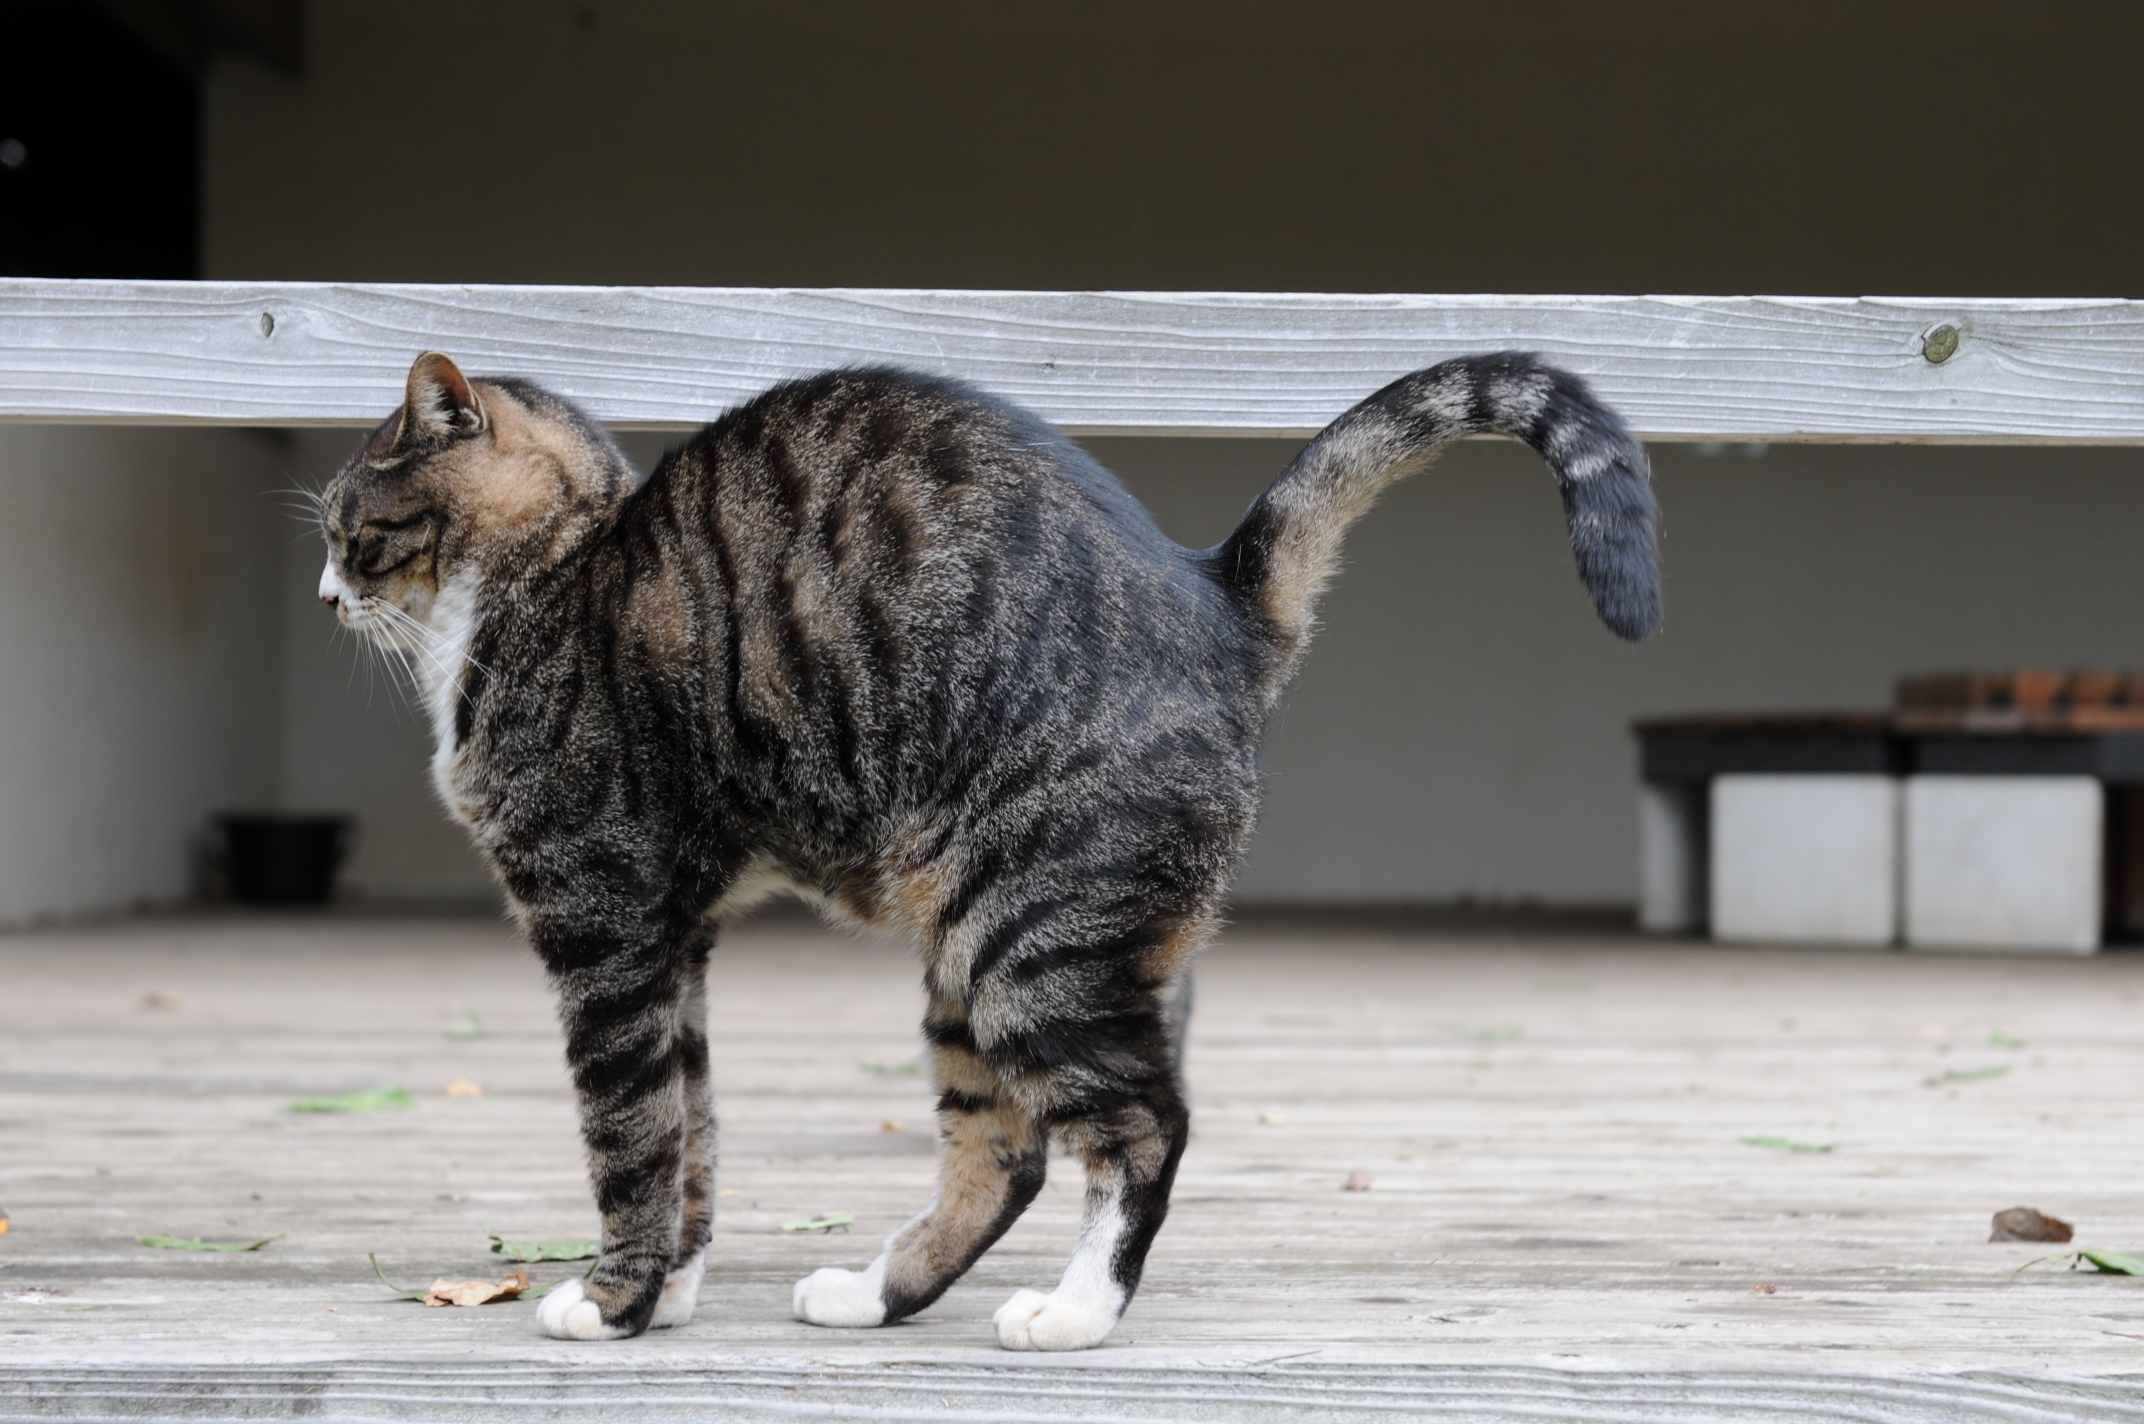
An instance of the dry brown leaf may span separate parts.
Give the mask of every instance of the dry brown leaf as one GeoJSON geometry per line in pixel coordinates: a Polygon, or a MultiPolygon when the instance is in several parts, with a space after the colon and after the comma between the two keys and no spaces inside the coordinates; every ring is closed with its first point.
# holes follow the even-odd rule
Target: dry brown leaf
{"type": "Polygon", "coordinates": [[[485,1091],[483,1086],[466,1078],[458,1078],[447,1083],[443,1089],[445,1096],[459,1098],[476,1098],[484,1095],[485,1091]]]}
{"type": "Polygon", "coordinates": [[[422,1303],[431,1307],[453,1306],[472,1307],[498,1300],[513,1299],[529,1289],[530,1280],[525,1270],[517,1269],[508,1276],[496,1282],[482,1280],[452,1281],[437,1279],[429,1286],[422,1303]]]}
{"type": "Polygon", "coordinates": [[[1360,1169],[1352,1170],[1346,1179],[1343,1189],[1347,1191],[1356,1192],[1369,1190],[1371,1186],[1371,1176],[1367,1171],[1360,1169]]]}
{"type": "Polygon", "coordinates": [[[0,1210],[0,1235],[7,1234],[10,1228],[10,1220],[8,1215],[4,1210],[0,1210]]]}
{"type": "Polygon", "coordinates": [[[170,1012],[179,1010],[182,1006],[180,999],[176,996],[159,992],[150,992],[143,995],[140,1001],[140,1007],[145,1010],[170,1012]]]}
{"type": "Polygon", "coordinates": [[[1751,1293],[1755,1294],[1770,1295],[1776,1294],[1777,1288],[1775,1284],[1769,1283],[1760,1283],[1753,1287],[1751,1293]]]}
{"type": "Polygon", "coordinates": [[[1991,1242],[2024,1242],[2067,1243],[2074,1238],[2071,1224],[2028,1207],[2016,1207],[1996,1213],[1992,1219],[1991,1242]]]}

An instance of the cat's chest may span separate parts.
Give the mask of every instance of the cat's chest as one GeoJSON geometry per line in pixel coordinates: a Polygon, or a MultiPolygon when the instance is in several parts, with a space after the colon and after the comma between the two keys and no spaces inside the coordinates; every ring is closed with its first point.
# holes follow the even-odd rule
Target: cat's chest
{"type": "Polygon", "coordinates": [[[432,639],[425,665],[425,702],[436,741],[430,767],[435,790],[452,814],[471,829],[481,829],[481,803],[475,795],[473,759],[460,733],[462,701],[469,695],[470,650],[477,631],[477,580],[468,574],[448,580],[435,602],[429,623],[432,639]]]}

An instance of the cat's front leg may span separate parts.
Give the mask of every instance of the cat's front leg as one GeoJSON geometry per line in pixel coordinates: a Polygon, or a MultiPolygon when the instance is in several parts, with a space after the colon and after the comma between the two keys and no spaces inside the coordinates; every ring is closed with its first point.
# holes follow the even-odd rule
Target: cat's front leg
{"type": "Polygon", "coordinates": [[[688,1154],[696,1097],[704,1112],[705,1026],[691,1022],[690,1005],[702,1002],[692,987],[704,973],[705,942],[675,945],[651,934],[644,943],[545,934],[547,926],[532,921],[532,936],[552,971],[604,1235],[600,1257],[589,1278],[556,1286],[539,1304],[538,1321],[545,1333],[560,1339],[605,1340],[637,1335],[655,1323],[668,1286],[671,1299],[660,1323],[683,1323],[697,1294],[707,1227],[706,1203],[687,1221],[688,1154]],[[696,1053],[701,1067],[697,1091],[687,1066],[696,1053]]]}

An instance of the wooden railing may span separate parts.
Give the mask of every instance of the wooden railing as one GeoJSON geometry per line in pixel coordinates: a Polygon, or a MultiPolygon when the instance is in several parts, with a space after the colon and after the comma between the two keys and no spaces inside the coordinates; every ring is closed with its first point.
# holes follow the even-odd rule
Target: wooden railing
{"type": "Polygon", "coordinates": [[[639,428],[691,428],[777,380],[840,364],[888,362],[966,378],[1078,433],[1305,435],[1393,376],[1448,356],[1499,348],[1532,349],[1586,375],[1646,439],[2007,444],[2144,444],[2144,301],[994,292],[813,289],[626,288],[0,279],[0,420],[141,424],[365,425],[394,407],[409,360],[428,347],[446,350],[473,372],[525,375],[577,400],[604,422],[639,428]]]}

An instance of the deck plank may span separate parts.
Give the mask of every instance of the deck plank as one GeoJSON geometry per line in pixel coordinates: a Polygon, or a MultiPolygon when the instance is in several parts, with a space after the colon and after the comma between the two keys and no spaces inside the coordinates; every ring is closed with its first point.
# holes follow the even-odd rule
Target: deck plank
{"type": "Polygon", "coordinates": [[[486,921],[339,917],[160,918],[0,937],[0,1208],[0,1420],[32,1371],[166,1379],[220,1367],[227,1383],[289,1369],[622,1371],[655,1392],[779,1371],[1104,1371],[1112,1390],[1192,1372],[1378,1379],[1563,1370],[1615,1389],[1801,1390],[1851,1376],[1943,1390],[2084,1389],[2118,1402],[2144,1367],[2144,1280],[2016,1267],[2049,1248],[1985,1242],[1991,1212],[2025,1203],[2078,1222],[2083,1245],[2144,1247],[2144,1092],[2138,1072],[2144,956],[2114,953],[2083,961],[1726,949],[1635,940],[1239,929],[1205,959],[1191,1063],[1197,1130],[1144,1289],[1109,1348],[1072,1359],[1013,1359],[992,1347],[988,1315],[1013,1288],[1049,1285],[1070,1247],[1080,1194],[1064,1158],[1034,1211],[944,1300],[911,1324],[885,1332],[820,1331],[788,1319],[789,1284],[820,1264],[856,1265],[929,1194],[929,1092],[919,1077],[860,1069],[913,1062],[919,994],[906,952],[780,921],[734,933],[715,955],[713,1040],[725,1135],[718,1262],[692,1325],[638,1341],[589,1348],[539,1340],[527,1304],[431,1311],[393,1300],[365,1266],[370,1251],[407,1284],[495,1270],[484,1237],[594,1234],[571,1108],[542,976],[503,929],[486,921]],[[353,1117],[289,1114],[292,1098],[391,1083],[413,1092],[414,1109],[353,1117]],[[288,1233],[259,1254],[210,1256],[147,1249],[134,1238],[151,1231],[229,1240],[288,1233]],[[854,1234],[785,1235],[781,1220],[837,1209],[856,1213],[854,1234]],[[1799,1155],[1744,1144],[1762,1133],[1837,1146],[1799,1155]],[[445,1029],[465,1009],[479,1014],[486,1036],[456,1041],[445,1029]],[[485,1084],[481,1099],[442,1096],[456,1076],[485,1084]],[[1372,1174],[1370,1191],[1340,1190],[1355,1169],[1372,1174]]]}

